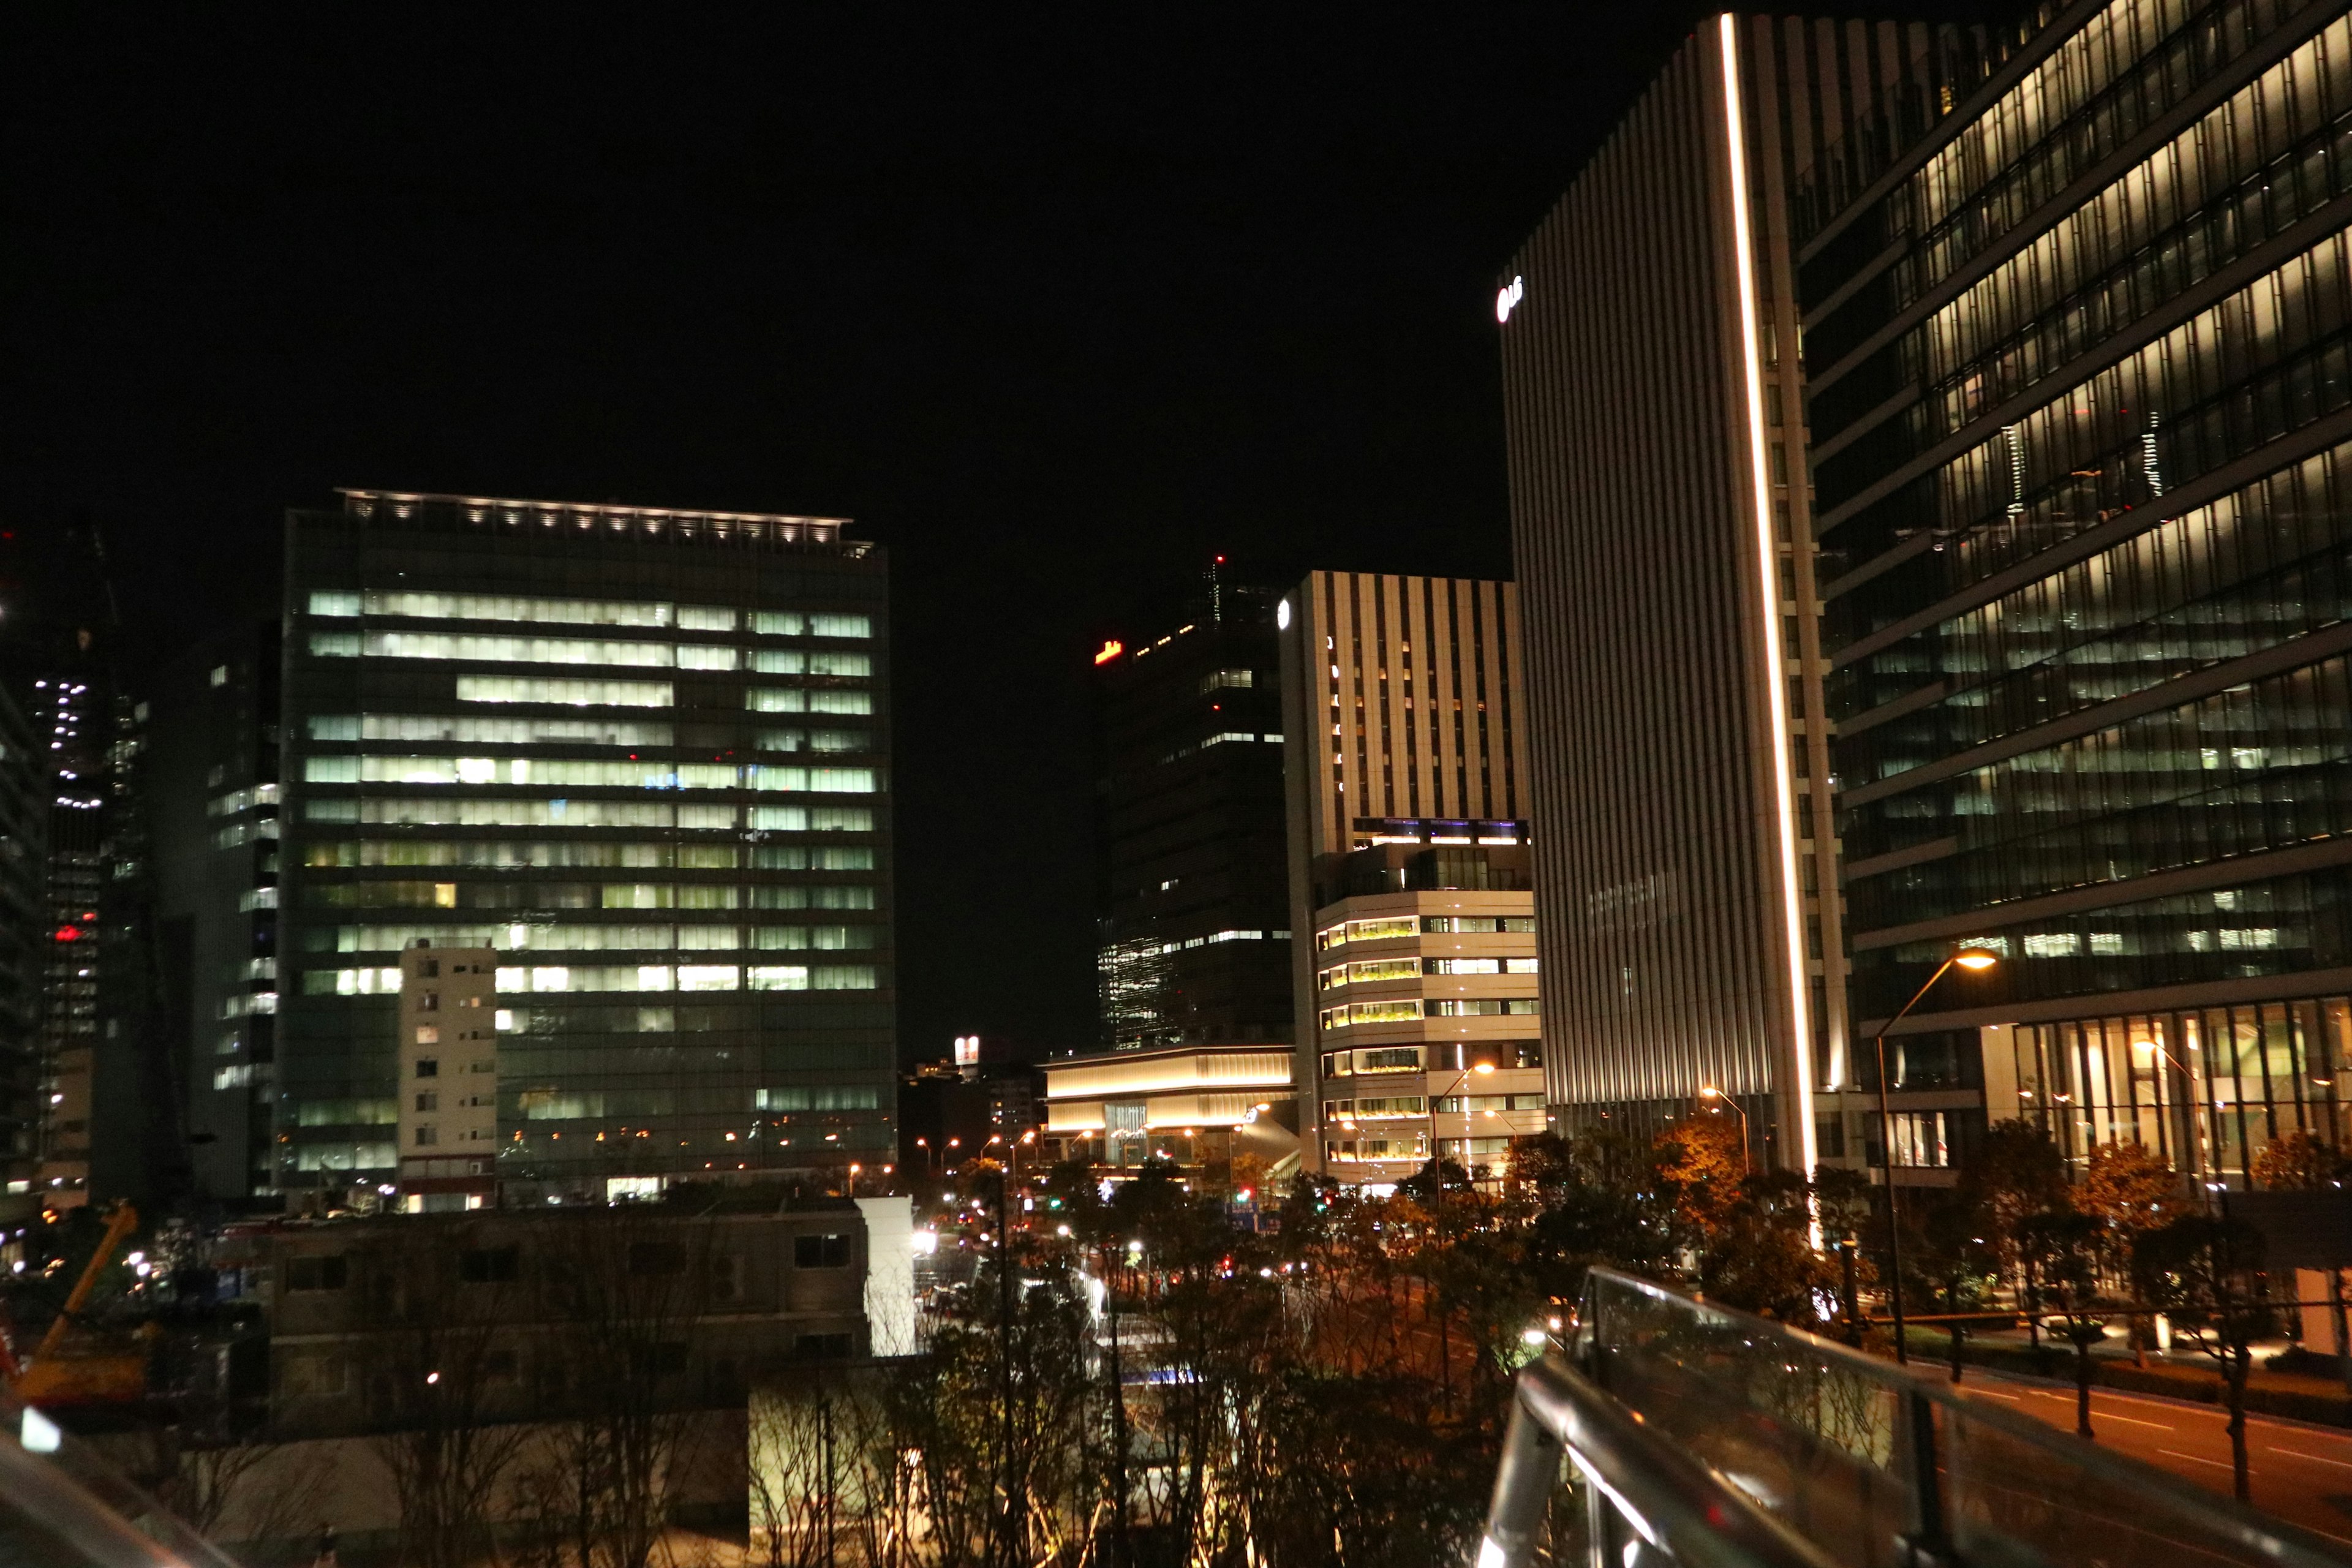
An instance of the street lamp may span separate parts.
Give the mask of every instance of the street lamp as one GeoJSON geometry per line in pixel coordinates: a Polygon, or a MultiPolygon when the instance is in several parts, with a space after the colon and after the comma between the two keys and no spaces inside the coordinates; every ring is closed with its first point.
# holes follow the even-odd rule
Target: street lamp
{"type": "Polygon", "coordinates": [[[1997,962],[1995,954],[1982,948],[1962,948],[1947,958],[1897,1014],[1880,1027],[1876,1034],[1877,1094],[1881,1121],[1882,1150],[1885,1161],[1889,1301],[1895,1333],[1896,1360],[1907,1364],[1902,1301],[1894,1152],[1895,1138],[1889,1108],[1885,1045],[1886,1032],[1899,1023],[1954,965],[1976,973],[1990,969],[1997,962]]]}
{"type": "Polygon", "coordinates": [[[1727,1105],[1739,1115],[1742,1131],[1742,1153],[1743,1175],[1749,1172],[1749,1126],[1748,1115],[1742,1106],[1718,1088],[1710,1085],[1700,1088],[1701,1099],[1727,1105]]]}
{"type": "MultiPolygon", "coordinates": [[[[1433,1174],[1437,1191],[1443,1191],[1442,1148],[1437,1130],[1435,1107],[1441,1096],[1432,1095],[1427,1100],[1433,1174]]],[[[1484,1061],[1460,1070],[1446,1092],[1450,1094],[1460,1088],[1472,1074],[1490,1075],[1496,1070],[1492,1061],[1484,1061]]],[[[1471,1168],[1470,1154],[1469,1116],[1465,1110],[1464,1116],[1465,1173],[1467,1181],[1471,1168]]]]}
{"type": "MultiPolygon", "coordinates": [[[[2197,1136],[2189,1146],[2192,1163],[2191,1182],[2210,1202],[2211,1184],[2202,1168],[2209,1163],[2207,1107],[2213,1100],[2210,1085],[2200,1085],[2199,1073],[2178,1058],[2158,1039],[2133,1039],[2130,1047],[2137,1052],[2152,1052],[2160,1056],[2180,1072],[2187,1085],[2189,1103],[2188,1109],[2197,1136]]],[[[2192,1041],[2189,1048],[2198,1050],[2198,1045],[2192,1041]]]]}

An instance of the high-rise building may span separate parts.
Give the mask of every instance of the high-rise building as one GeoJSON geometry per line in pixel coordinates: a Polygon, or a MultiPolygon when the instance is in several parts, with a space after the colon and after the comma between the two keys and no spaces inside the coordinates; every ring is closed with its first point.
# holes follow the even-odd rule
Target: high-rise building
{"type": "Polygon", "coordinates": [[[37,1063],[37,1164],[26,1193],[57,1208],[127,1197],[169,1205],[186,1187],[181,1052],[163,1005],[146,802],[148,707],[128,685],[121,663],[121,633],[99,527],[79,516],[58,529],[0,529],[0,681],[30,727],[36,787],[47,820],[15,840],[42,842],[37,926],[25,933],[38,952],[39,1001],[32,1046],[37,1063]]]}
{"type": "Polygon", "coordinates": [[[2075,1159],[2105,1140],[2137,1139],[2205,1182],[2256,1180],[2260,1151],[2289,1131],[2352,1135],[2352,23],[2340,5],[2173,5],[2068,6],[1933,125],[1873,127],[1870,157],[1801,184],[1792,245],[1803,337],[1818,581],[1858,1038],[1895,1014],[1959,943],[1992,947],[2002,961],[1982,977],[1942,981],[1889,1040],[1898,1165],[1947,1163],[1980,1063],[1990,1115],[2035,1117],[2075,1159]]]}
{"type": "Polygon", "coordinates": [[[1154,640],[1108,644],[1096,655],[1097,967],[1101,1045],[1112,1049],[1205,1043],[1288,1043],[1292,1023],[1289,910],[1285,877],[1282,739],[1272,593],[1223,580],[1221,562],[1183,624],[1154,640]]]}
{"type": "Polygon", "coordinates": [[[1291,893],[1302,1155],[1308,1166],[1349,1181],[1391,1182],[1426,1163],[1433,1148],[1489,1171],[1507,1158],[1508,1140],[1545,1130],[1525,795],[1525,714],[1517,594],[1510,583],[1315,571],[1278,605],[1291,893]]]}
{"type": "Polygon", "coordinates": [[[291,512],[288,525],[282,868],[278,888],[251,889],[256,904],[279,903],[275,1181],[289,1194],[393,1183],[399,1112],[399,954],[415,943],[498,950],[498,1178],[510,1201],[645,1193],[671,1179],[825,1178],[889,1155],[895,1081],[887,583],[883,555],[837,520],[350,490],[339,510],[291,512]]]}
{"type": "Polygon", "coordinates": [[[38,1205],[38,1147],[44,1114],[40,1088],[42,999],[47,948],[52,944],[42,892],[46,865],[45,838],[48,810],[46,770],[39,765],[30,729],[8,692],[0,689],[0,1228],[27,1220],[38,1205]]]}
{"type": "Polygon", "coordinates": [[[1496,305],[1502,342],[1516,568],[1528,605],[1528,794],[1534,817],[1547,1072],[1565,1125],[1654,1126],[1697,1106],[1703,1087],[1736,1097],[1768,1162],[1811,1167],[1817,1089],[1855,1087],[1839,926],[1831,732],[1820,694],[1826,664],[1813,608],[1836,571],[1814,560],[1799,356],[1808,351],[1788,195],[1805,170],[1853,164],[1867,149],[1855,120],[1882,107],[1873,128],[1933,118],[1998,64],[2000,51],[1979,36],[1949,29],[1724,16],[1698,30],[1541,224],[1505,273],[1496,305]]]}
{"type": "Polygon", "coordinates": [[[272,619],[203,646],[173,663],[157,686],[152,775],[159,922],[173,994],[186,1009],[182,1036],[194,1185],[208,1199],[236,1203],[278,1192],[274,1149],[279,846],[278,818],[281,626],[272,619]]]}
{"type": "Polygon", "coordinates": [[[407,1212],[443,1212],[481,1208],[495,1203],[499,1066],[497,974],[503,959],[492,948],[436,948],[421,940],[401,952],[401,991],[397,1016],[399,1188],[407,1212]]]}

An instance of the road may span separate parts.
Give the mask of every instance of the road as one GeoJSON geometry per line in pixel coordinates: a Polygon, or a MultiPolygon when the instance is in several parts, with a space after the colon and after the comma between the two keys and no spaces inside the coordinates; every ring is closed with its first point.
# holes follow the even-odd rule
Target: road
{"type": "MultiPolygon", "coordinates": [[[[2247,1419],[2251,1486],[2254,1506],[2352,1548],[2352,1433],[2250,1415],[2247,1419]]],[[[2093,1426],[2100,1444],[2228,1497],[2232,1493],[2231,1454],[2223,1409],[2158,1397],[2095,1389],[2092,1395],[2093,1426]]],[[[2071,1433],[2075,1426],[2076,1397],[2073,1387],[2056,1388],[1971,1367],[1962,1386],[1975,1395],[2001,1402],[2071,1433]]]]}

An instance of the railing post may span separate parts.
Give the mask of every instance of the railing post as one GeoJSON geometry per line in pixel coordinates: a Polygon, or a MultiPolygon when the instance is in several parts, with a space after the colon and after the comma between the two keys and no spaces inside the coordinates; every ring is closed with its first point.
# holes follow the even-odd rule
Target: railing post
{"type": "Polygon", "coordinates": [[[1515,1395],[1492,1495],[1486,1531],[1479,1548],[1476,1568],[1524,1568],[1531,1562],[1534,1542],[1550,1499],[1559,1483],[1560,1444],[1515,1395]]]}
{"type": "Polygon", "coordinates": [[[1935,1403],[1924,1392],[1906,1391],[1902,1397],[1902,1444],[1912,1500],[1908,1530],[1900,1542],[1911,1568],[1937,1568],[1951,1562],[1937,1436],[1935,1403]]]}

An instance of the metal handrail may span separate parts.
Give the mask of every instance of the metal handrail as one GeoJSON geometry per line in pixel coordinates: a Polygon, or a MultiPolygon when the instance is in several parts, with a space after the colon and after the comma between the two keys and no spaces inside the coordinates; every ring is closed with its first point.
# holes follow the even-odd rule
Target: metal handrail
{"type": "MultiPolygon", "coordinates": [[[[1647,1426],[1641,1417],[1556,1355],[1549,1355],[1521,1371],[1476,1568],[1526,1568],[1548,1505],[1559,1485],[1559,1453],[1563,1447],[1583,1480],[1641,1542],[1693,1568],[1836,1568],[1832,1559],[1775,1520],[1727,1480],[1647,1426]]],[[[1597,1510],[1588,1516],[1588,1529],[1601,1528],[1597,1510]]]]}
{"type": "MultiPolygon", "coordinates": [[[[2126,1456],[2087,1444],[2029,1415],[2003,1407],[1933,1376],[1871,1356],[1851,1346],[1782,1323],[1698,1299],[1613,1268],[1595,1267],[1589,1270],[1587,1300],[1579,1329],[1598,1350],[1605,1342],[1605,1329],[1591,1292],[1592,1280],[1607,1281],[1653,1298],[1692,1318],[1737,1330],[1748,1340],[1773,1340],[1875,1384],[1906,1401],[1917,1415],[1909,1422],[1913,1437],[1933,1444],[1935,1425],[1927,1407],[1939,1406],[1954,1418],[1988,1430],[2105,1483],[2164,1498],[2165,1508],[2280,1568],[2342,1568],[2346,1560],[2317,1535],[2199,1489],[2184,1488],[2177,1478],[2126,1456]]],[[[1916,1457],[1925,1472],[1911,1479],[1932,1497],[1937,1459],[1931,1449],[1916,1457]]]]}
{"type": "Polygon", "coordinates": [[[0,1530],[47,1554],[37,1560],[60,1568],[237,1568],[233,1560],[177,1520],[89,1447],[0,1387],[0,1530]]]}

